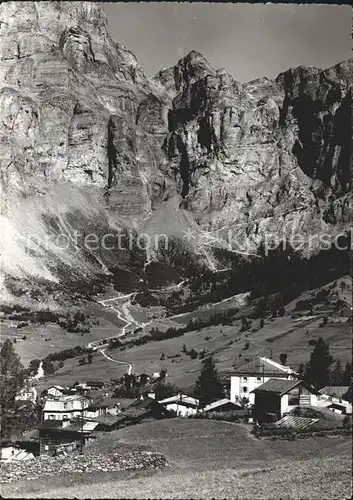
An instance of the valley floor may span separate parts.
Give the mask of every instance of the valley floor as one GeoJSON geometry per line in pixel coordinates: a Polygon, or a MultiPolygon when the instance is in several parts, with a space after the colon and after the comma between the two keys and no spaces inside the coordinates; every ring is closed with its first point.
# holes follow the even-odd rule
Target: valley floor
{"type": "Polygon", "coordinates": [[[347,498],[351,496],[351,439],[344,437],[322,437],[290,441],[278,440],[274,441],[258,440],[249,433],[250,427],[241,424],[187,419],[171,419],[158,422],[151,422],[119,430],[98,438],[96,443],[86,448],[86,451],[111,453],[120,449],[144,447],[164,453],[171,465],[163,470],[138,472],[82,474],[32,481],[13,483],[2,488],[2,495],[8,498],[34,498],[39,496],[43,498],[212,498],[266,499],[275,498],[291,499],[311,498],[347,498]]]}

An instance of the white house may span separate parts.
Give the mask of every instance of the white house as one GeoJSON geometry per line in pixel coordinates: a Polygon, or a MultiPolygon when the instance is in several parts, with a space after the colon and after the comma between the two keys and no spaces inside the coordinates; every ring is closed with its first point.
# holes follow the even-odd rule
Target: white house
{"type": "Polygon", "coordinates": [[[325,407],[337,413],[352,414],[352,404],[344,399],[343,399],[349,388],[348,386],[327,386],[322,389],[320,389],[318,399],[317,405],[321,407],[325,407]]]}
{"type": "Polygon", "coordinates": [[[345,405],[338,403],[331,403],[327,408],[331,411],[338,414],[346,414],[346,409],[345,405]]]}
{"type": "Polygon", "coordinates": [[[27,386],[23,388],[22,388],[16,396],[15,399],[17,401],[30,401],[35,404],[37,400],[37,396],[38,396],[36,388],[31,386],[27,386]]]}
{"type": "Polygon", "coordinates": [[[89,407],[91,403],[91,399],[85,396],[75,395],[69,395],[67,396],[63,396],[54,399],[50,398],[46,399],[43,410],[43,420],[69,420],[74,417],[80,416],[85,417],[85,412],[89,407]]]}
{"type": "Polygon", "coordinates": [[[64,392],[65,392],[65,388],[59,385],[54,385],[56,386],[52,386],[47,389],[47,395],[53,397],[58,397],[63,396],[64,392]]]}
{"type": "Polygon", "coordinates": [[[158,401],[159,405],[160,404],[169,411],[175,411],[176,415],[181,417],[185,417],[196,414],[198,410],[199,404],[199,400],[183,394],[178,394],[178,395],[167,398],[163,400],[158,401]]]}
{"type": "Polygon", "coordinates": [[[274,378],[290,380],[296,380],[298,375],[297,373],[288,366],[286,366],[265,357],[257,357],[256,359],[234,370],[230,379],[230,400],[236,403],[238,403],[244,398],[248,399],[250,404],[254,404],[255,398],[253,391],[269,379],[274,378]]]}

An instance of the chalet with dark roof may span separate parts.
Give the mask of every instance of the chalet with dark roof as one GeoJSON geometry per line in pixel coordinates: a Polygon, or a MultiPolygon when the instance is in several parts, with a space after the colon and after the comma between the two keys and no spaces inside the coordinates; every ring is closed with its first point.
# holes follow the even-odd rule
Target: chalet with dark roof
{"type": "Polygon", "coordinates": [[[255,418],[261,419],[265,416],[271,414],[279,418],[286,414],[295,407],[300,406],[316,406],[319,393],[320,392],[301,380],[274,379],[270,379],[252,391],[255,397],[255,403],[254,414],[255,418]]]}
{"type": "Polygon", "coordinates": [[[83,448],[87,443],[91,442],[95,439],[95,435],[93,432],[97,426],[97,422],[90,422],[81,419],[74,421],[44,420],[39,428],[39,442],[40,454],[54,455],[60,452],[60,450],[70,452],[83,448]]]}

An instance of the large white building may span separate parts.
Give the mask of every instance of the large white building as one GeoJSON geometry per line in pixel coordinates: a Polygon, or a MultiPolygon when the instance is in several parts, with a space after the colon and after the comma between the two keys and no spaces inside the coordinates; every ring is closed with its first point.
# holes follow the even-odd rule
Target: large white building
{"type": "Polygon", "coordinates": [[[75,417],[79,417],[80,416],[84,417],[87,410],[91,404],[91,399],[85,396],[75,395],[69,395],[67,396],[63,396],[56,398],[50,398],[46,399],[43,410],[43,420],[69,420],[75,417]]]}
{"type": "Polygon", "coordinates": [[[252,391],[267,381],[271,378],[293,380],[297,380],[298,374],[288,366],[283,365],[265,357],[257,357],[256,359],[234,370],[230,378],[230,400],[236,403],[240,403],[245,397],[249,402],[250,404],[254,404],[255,396],[252,391]]]}

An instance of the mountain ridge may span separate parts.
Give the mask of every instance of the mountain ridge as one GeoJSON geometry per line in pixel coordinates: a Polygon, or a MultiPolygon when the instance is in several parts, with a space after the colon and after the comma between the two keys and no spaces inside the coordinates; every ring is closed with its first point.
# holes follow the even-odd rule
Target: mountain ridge
{"type": "MultiPolygon", "coordinates": [[[[57,268],[63,265],[75,270],[85,279],[107,268],[106,256],[95,254],[95,263],[80,258],[70,249],[66,254],[46,239],[62,233],[71,239],[75,231],[95,226],[102,233],[121,226],[142,229],[147,225],[158,233],[160,216],[167,204],[172,205],[169,233],[177,224],[179,235],[190,226],[200,228],[195,251],[208,246],[202,239],[202,235],[211,235],[215,244],[234,250],[255,253],[265,238],[272,235],[285,240],[296,232],[306,237],[328,233],[333,237],[348,228],[351,216],[350,199],[352,161],[350,132],[353,70],[353,58],[325,70],[299,67],[282,72],[273,80],[263,77],[244,84],[236,81],[227,71],[212,68],[202,54],[192,51],[171,66],[148,78],[132,52],[112,39],[104,12],[98,4],[87,2],[8,2],[0,5],[0,101],[2,122],[0,129],[2,193],[3,199],[1,214],[4,231],[2,254],[4,275],[19,280],[59,280],[57,268]],[[28,251],[28,241],[40,239],[36,251],[28,251]],[[49,227],[45,221],[50,218],[57,221],[49,227]]],[[[318,249],[306,246],[302,251],[308,255],[318,249]]]]}

